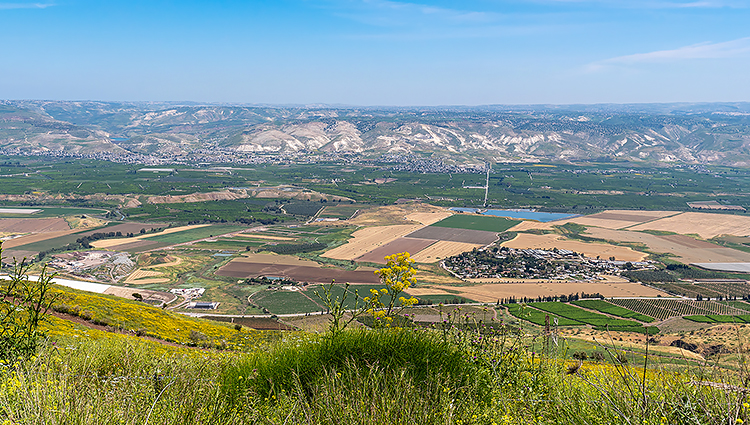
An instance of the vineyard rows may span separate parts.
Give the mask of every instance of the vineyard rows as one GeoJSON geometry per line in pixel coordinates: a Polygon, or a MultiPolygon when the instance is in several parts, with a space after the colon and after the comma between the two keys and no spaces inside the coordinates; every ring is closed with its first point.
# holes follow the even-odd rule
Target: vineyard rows
{"type": "Polygon", "coordinates": [[[578,301],[573,301],[572,304],[585,308],[598,311],[607,314],[629,319],[634,319],[643,322],[650,323],[654,321],[654,318],[636,312],[632,310],[615,305],[603,300],[582,300],[578,301]]]}
{"type": "Polygon", "coordinates": [[[616,305],[662,320],[671,317],[690,315],[740,315],[747,314],[747,312],[732,306],[713,301],[678,300],[660,299],[614,299],[609,301],[616,305]]]}

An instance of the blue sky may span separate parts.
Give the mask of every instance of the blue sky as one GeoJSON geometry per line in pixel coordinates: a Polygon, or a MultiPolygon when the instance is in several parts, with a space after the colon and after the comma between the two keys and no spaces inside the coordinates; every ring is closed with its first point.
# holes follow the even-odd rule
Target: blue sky
{"type": "Polygon", "coordinates": [[[179,101],[289,104],[412,105],[438,105],[614,103],[697,101],[750,101],[750,0],[516,0],[415,1],[367,0],[183,1],[98,0],[0,0],[0,99],[179,101]]]}

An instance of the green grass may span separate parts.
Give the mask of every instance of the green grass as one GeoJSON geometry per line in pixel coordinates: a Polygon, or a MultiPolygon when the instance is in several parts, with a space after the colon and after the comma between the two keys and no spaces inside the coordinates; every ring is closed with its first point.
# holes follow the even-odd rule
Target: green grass
{"type": "Polygon", "coordinates": [[[572,304],[604,313],[629,319],[634,319],[642,322],[649,323],[653,322],[656,320],[649,316],[644,315],[622,307],[614,305],[602,300],[580,300],[578,301],[573,301],[572,304]]]}
{"type": "Polygon", "coordinates": [[[311,293],[308,294],[309,298],[297,291],[275,290],[266,290],[255,294],[252,298],[252,302],[267,309],[270,313],[277,314],[309,313],[318,312],[325,309],[321,305],[316,302],[317,298],[311,293]]]}
{"type": "Polygon", "coordinates": [[[145,240],[170,244],[178,244],[206,238],[218,236],[224,234],[242,230],[248,228],[244,226],[222,225],[209,225],[211,226],[190,229],[179,232],[162,235],[156,235],[143,239],[145,240]]]}
{"type": "Polygon", "coordinates": [[[684,320],[685,319],[695,322],[702,323],[750,323],[750,315],[735,315],[737,316],[730,315],[692,315],[690,316],[684,316],[684,320]]]}
{"type": "Polygon", "coordinates": [[[517,220],[511,220],[504,218],[465,214],[456,214],[431,225],[434,227],[441,227],[463,229],[499,232],[505,231],[519,223],[517,220]]]}
{"type": "Polygon", "coordinates": [[[0,367],[0,416],[9,423],[179,424],[283,424],[328,425],[340,424],[509,425],[684,423],[703,425],[741,423],[750,419],[741,397],[722,388],[694,385],[699,380],[741,385],[745,374],[707,364],[692,369],[686,362],[662,364],[662,359],[649,358],[647,373],[642,372],[644,352],[628,353],[613,345],[604,347],[587,342],[559,340],[559,347],[542,338],[527,337],[511,328],[497,326],[478,330],[442,329],[409,329],[347,330],[336,337],[287,332],[282,340],[260,340],[250,352],[243,353],[173,347],[129,336],[70,325],[70,335],[58,334],[43,342],[36,356],[0,367]],[[603,353],[604,362],[568,361],[568,350],[603,353]],[[615,360],[618,356],[630,363],[622,365],[615,360]]]}
{"type": "Polygon", "coordinates": [[[506,305],[510,314],[520,319],[525,320],[538,325],[545,325],[545,320],[548,315],[550,325],[554,326],[554,319],[558,318],[558,326],[578,326],[583,325],[583,323],[575,320],[569,319],[559,315],[551,314],[532,308],[527,305],[517,304],[506,305]]]}
{"type": "Polygon", "coordinates": [[[641,323],[634,321],[614,318],[600,314],[587,311],[569,304],[558,302],[540,302],[529,304],[533,307],[547,312],[556,314],[562,317],[594,326],[596,329],[631,332],[654,333],[659,331],[657,330],[643,327],[641,323]]]}

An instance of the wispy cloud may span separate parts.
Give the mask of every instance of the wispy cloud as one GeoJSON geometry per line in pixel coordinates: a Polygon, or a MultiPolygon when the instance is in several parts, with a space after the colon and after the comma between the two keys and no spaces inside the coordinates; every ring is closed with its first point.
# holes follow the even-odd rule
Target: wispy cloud
{"type": "Polygon", "coordinates": [[[0,3],[0,10],[25,9],[45,9],[55,5],[51,3],[0,3]]]}
{"type": "Polygon", "coordinates": [[[666,63],[686,60],[703,59],[714,59],[738,57],[747,55],[750,51],[750,37],[747,37],[724,42],[714,43],[709,42],[690,45],[670,50],[664,50],[621,56],[598,61],[587,65],[586,70],[593,72],[601,70],[609,67],[630,66],[645,63],[666,63]]]}
{"type": "Polygon", "coordinates": [[[346,2],[345,7],[339,2],[338,15],[364,23],[379,26],[417,26],[425,24],[458,25],[475,25],[490,24],[504,18],[502,14],[491,12],[455,9],[409,2],[405,2],[389,0],[359,0],[352,2],[346,2]]]}
{"type": "Polygon", "coordinates": [[[669,1],[635,0],[538,0],[537,3],[552,3],[563,4],[561,3],[594,5],[627,9],[698,9],[703,8],[707,9],[724,8],[750,8],[750,1],[746,0],[703,0],[681,1],[677,0],[669,1]]]}

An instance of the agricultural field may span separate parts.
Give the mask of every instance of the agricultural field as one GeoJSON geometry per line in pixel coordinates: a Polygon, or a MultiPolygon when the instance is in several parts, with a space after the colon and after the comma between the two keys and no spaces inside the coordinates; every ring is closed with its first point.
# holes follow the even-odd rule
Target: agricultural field
{"type": "Polygon", "coordinates": [[[518,224],[518,220],[512,220],[500,217],[496,217],[473,214],[456,214],[430,225],[433,227],[474,230],[499,233],[507,230],[518,224]]]}
{"type": "Polygon", "coordinates": [[[515,238],[504,242],[500,246],[518,249],[541,249],[550,250],[554,248],[563,249],[581,253],[590,258],[605,258],[615,257],[616,260],[627,261],[642,261],[647,257],[646,253],[636,251],[629,247],[609,244],[605,242],[596,243],[574,240],[555,234],[544,234],[518,233],[515,238]]]}
{"type": "Polygon", "coordinates": [[[742,215],[702,213],[694,212],[687,212],[680,214],[632,227],[631,230],[648,230],[670,232],[685,234],[696,234],[702,238],[707,239],[722,235],[745,236],[750,236],[750,217],[742,215]]]}
{"type": "Polygon", "coordinates": [[[0,221],[0,233],[17,234],[34,233],[57,232],[71,230],[69,225],[63,218],[2,218],[0,221]]]}
{"type": "Polygon", "coordinates": [[[373,273],[374,269],[363,268],[356,270],[346,270],[333,267],[327,267],[313,261],[303,260],[296,257],[270,254],[252,254],[234,259],[214,272],[216,275],[237,278],[245,278],[262,276],[271,277],[285,277],[298,282],[321,283],[329,283],[333,280],[339,282],[362,283],[379,283],[379,278],[373,273]]]}
{"type": "Polygon", "coordinates": [[[564,222],[570,222],[586,226],[592,226],[610,229],[620,229],[627,228],[671,216],[679,214],[679,211],[654,211],[632,210],[609,210],[603,212],[561,221],[558,224],[564,224],[564,222]]]}
{"type": "Polygon", "coordinates": [[[546,318],[549,317],[550,324],[554,325],[554,319],[557,319],[558,326],[583,326],[583,323],[581,322],[545,312],[528,306],[529,305],[515,304],[511,304],[506,306],[510,314],[517,318],[528,321],[535,324],[543,326],[546,324],[546,318]]]}
{"type": "Polygon", "coordinates": [[[411,238],[429,239],[483,245],[488,245],[494,242],[498,239],[497,233],[488,231],[466,229],[439,227],[435,225],[424,227],[406,235],[411,238]]]}
{"type": "Polygon", "coordinates": [[[10,207],[0,207],[0,218],[29,218],[32,214],[34,219],[87,215],[102,215],[107,213],[107,210],[96,208],[80,208],[70,207],[48,206],[41,205],[37,207],[20,207],[16,206],[10,207]],[[30,213],[22,210],[34,211],[30,213]]]}
{"type": "Polygon", "coordinates": [[[605,330],[608,328],[613,329],[634,328],[632,329],[642,328],[642,324],[638,322],[631,320],[620,319],[584,310],[575,306],[566,303],[558,302],[539,302],[535,303],[531,303],[530,306],[566,318],[590,325],[596,328],[605,330]]]}
{"type": "Polygon", "coordinates": [[[609,240],[621,243],[632,243],[641,244],[650,251],[672,255],[674,259],[685,264],[708,262],[750,262],[750,253],[724,247],[707,242],[698,240],[682,235],[657,235],[626,230],[616,230],[588,227],[583,235],[598,239],[609,240]]]}
{"type": "Polygon", "coordinates": [[[476,282],[472,285],[450,286],[438,284],[429,285],[429,289],[435,289],[449,291],[458,295],[481,302],[495,302],[500,299],[516,297],[525,297],[532,298],[565,295],[580,293],[598,293],[606,297],[646,297],[667,296],[668,294],[653,288],[639,284],[622,281],[568,282],[535,281],[531,280],[519,281],[510,280],[496,283],[486,283],[476,282]]]}
{"type": "Polygon", "coordinates": [[[401,237],[387,244],[372,250],[356,259],[358,261],[385,264],[385,257],[393,254],[402,252],[417,253],[437,242],[436,240],[422,239],[407,237],[401,237]]]}
{"type": "Polygon", "coordinates": [[[437,242],[419,251],[410,257],[418,263],[435,263],[441,260],[473,249],[482,247],[482,245],[469,243],[448,241],[437,241],[437,242]]]}
{"type": "Polygon", "coordinates": [[[725,315],[745,315],[747,312],[728,305],[713,301],[678,300],[670,299],[610,299],[611,303],[642,314],[661,320],[679,316],[712,314],[725,315]]]}
{"type": "Polygon", "coordinates": [[[369,205],[355,204],[343,204],[339,203],[334,205],[327,205],[318,215],[319,218],[335,218],[341,220],[347,220],[351,218],[359,211],[367,209],[369,205]]]}
{"type": "Polygon", "coordinates": [[[340,246],[332,249],[321,255],[325,257],[343,260],[353,260],[362,256],[376,248],[383,246],[422,227],[421,225],[416,225],[407,224],[403,225],[395,225],[387,226],[367,227],[358,230],[351,234],[352,239],[340,246]]]}
{"type": "Polygon", "coordinates": [[[641,322],[650,323],[654,321],[655,319],[649,316],[644,315],[625,308],[607,302],[603,300],[579,300],[571,302],[571,304],[588,309],[593,310],[610,315],[616,316],[628,319],[634,319],[641,322]]]}

